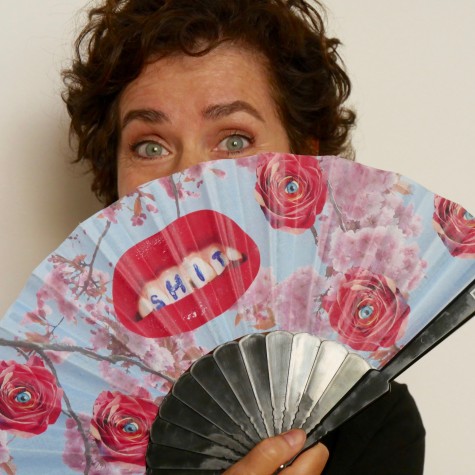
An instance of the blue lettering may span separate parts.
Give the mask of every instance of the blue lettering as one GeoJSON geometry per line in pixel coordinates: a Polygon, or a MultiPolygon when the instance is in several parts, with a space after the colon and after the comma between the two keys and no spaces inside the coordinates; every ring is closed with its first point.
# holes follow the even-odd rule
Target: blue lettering
{"type": "Polygon", "coordinates": [[[198,266],[197,264],[193,264],[193,269],[194,267],[195,272],[199,279],[203,282],[205,281],[205,278],[198,266]]]}
{"type": "Polygon", "coordinates": [[[155,310],[158,310],[166,306],[165,302],[160,299],[159,298],[157,295],[152,295],[151,297],[151,301],[155,306],[155,310]]]}
{"type": "Polygon", "coordinates": [[[169,293],[175,301],[178,300],[177,291],[180,290],[184,293],[186,293],[186,288],[179,274],[175,274],[175,283],[174,287],[171,282],[167,280],[166,283],[166,287],[169,293]]]}
{"type": "Polygon", "coordinates": [[[225,265],[225,261],[223,260],[221,251],[217,250],[219,251],[214,252],[211,257],[212,257],[212,259],[216,260],[221,264],[224,269],[225,265]]]}

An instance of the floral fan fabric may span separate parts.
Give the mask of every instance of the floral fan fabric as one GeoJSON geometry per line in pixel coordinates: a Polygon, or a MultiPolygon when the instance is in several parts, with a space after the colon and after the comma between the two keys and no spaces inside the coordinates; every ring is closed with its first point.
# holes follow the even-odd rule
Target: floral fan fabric
{"type": "Polygon", "coordinates": [[[198,358],[223,343],[251,333],[280,329],[311,332],[323,339],[339,341],[380,370],[470,282],[475,274],[475,218],[462,207],[430,192],[407,178],[334,157],[317,157],[270,153],[247,158],[203,163],[178,174],[151,182],[82,223],[34,272],[21,295],[0,323],[0,467],[6,474],[35,473],[38,467],[48,467],[48,474],[141,474],[144,470],[148,432],[161,400],[174,381],[198,358]]]}

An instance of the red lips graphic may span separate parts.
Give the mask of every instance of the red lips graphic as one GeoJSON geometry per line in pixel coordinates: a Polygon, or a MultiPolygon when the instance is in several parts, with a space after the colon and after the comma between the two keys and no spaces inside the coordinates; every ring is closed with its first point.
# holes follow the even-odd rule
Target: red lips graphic
{"type": "MultiPolygon", "coordinates": [[[[178,219],[159,232],[135,245],[123,254],[115,267],[112,292],[115,310],[119,321],[128,329],[146,337],[163,337],[175,335],[195,329],[223,313],[228,309],[243,295],[257,275],[260,264],[260,255],[256,244],[236,223],[226,216],[210,210],[204,210],[191,213],[178,219]],[[156,295],[152,296],[152,303],[160,302],[150,313],[140,316],[139,307],[144,287],[166,271],[182,264],[186,257],[217,244],[237,251],[243,256],[239,261],[226,266],[222,272],[200,288],[193,288],[178,299],[177,294],[183,290],[180,279],[166,283],[172,302],[165,305],[156,295]]],[[[196,268],[197,276],[202,277],[200,270],[196,268]]]]}

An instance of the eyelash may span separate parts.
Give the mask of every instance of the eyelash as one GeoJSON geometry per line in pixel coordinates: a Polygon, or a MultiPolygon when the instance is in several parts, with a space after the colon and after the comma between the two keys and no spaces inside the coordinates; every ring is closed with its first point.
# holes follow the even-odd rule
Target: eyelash
{"type": "Polygon", "coordinates": [[[129,146],[130,151],[135,155],[141,158],[142,159],[147,159],[152,160],[157,157],[145,157],[141,155],[138,154],[138,149],[142,146],[149,143],[155,143],[161,147],[167,152],[166,154],[167,156],[170,152],[169,151],[160,141],[151,139],[147,139],[132,143],[129,146]]]}
{"type": "Polygon", "coordinates": [[[244,150],[245,150],[253,145],[255,141],[255,137],[252,136],[239,130],[234,130],[233,132],[227,133],[219,140],[218,145],[218,146],[224,141],[234,136],[240,137],[243,138],[249,142],[249,146],[244,149],[235,151],[224,151],[228,157],[229,156],[230,156],[242,154],[244,150]]]}
{"type": "MultiPolygon", "coordinates": [[[[250,142],[248,146],[242,149],[234,151],[228,150],[220,150],[220,152],[224,152],[226,156],[232,156],[242,154],[245,150],[253,145],[255,141],[255,137],[252,136],[239,130],[234,130],[234,131],[227,133],[221,138],[219,139],[217,147],[223,142],[228,139],[235,136],[242,138],[248,142],[250,142]]],[[[147,159],[152,160],[156,157],[145,157],[137,152],[140,147],[148,143],[155,143],[164,149],[167,153],[167,156],[171,152],[162,144],[157,140],[147,139],[129,144],[129,148],[132,153],[142,159],[147,159]]],[[[159,157],[161,156],[159,155],[156,156],[159,157]]]]}

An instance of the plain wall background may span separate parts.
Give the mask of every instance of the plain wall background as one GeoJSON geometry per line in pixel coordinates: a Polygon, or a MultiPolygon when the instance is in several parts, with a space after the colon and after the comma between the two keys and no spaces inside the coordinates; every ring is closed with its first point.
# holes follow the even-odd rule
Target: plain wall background
{"type": "MultiPolygon", "coordinates": [[[[368,0],[327,0],[330,30],[345,43],[341,51],[355,87],[350,102],[357,110],[359,118],[353,141],[360,162],[404,174],[442,195],[459,202],[475,213],[473,141],[475,137],[475,56],[472,51],[475,44],[475,2],[471,0],[401,0],[397,2],[368,0]]],[[[16,297],[33,268],[67,236],[76,225],[99,207],[88,191],[88,180],[79,169],[68,164],[73,154],[68,150],[66,114],[60,98],[61,84],[59,73],[70,54],[72,41],[79,20],[78,11],[86,5],[86,0],[17,0],[0,5],[0,199],[2,204],[0,258],[3,267],[0,290],[0,311],[1,315],[16,297]]],[[[467,475],[475,473],[473,443],[475,378],[471,375],[475,361],[475,321],[471,321],[404,374],[400,380],[409,384],[421,410],[428,434],[426,473],[432,475],[467,475]]]]}

